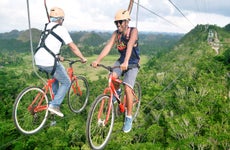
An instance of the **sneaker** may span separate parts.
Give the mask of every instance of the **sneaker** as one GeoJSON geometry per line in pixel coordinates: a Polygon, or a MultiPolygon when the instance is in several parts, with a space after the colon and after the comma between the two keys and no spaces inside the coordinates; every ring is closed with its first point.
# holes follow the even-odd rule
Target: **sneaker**
{"type": "MultiPolygon", "coordinates": [[[[119,96],[119,98],[120,98],[122,91],[120,87],[117,91],[116,89],[116,91],[119,96]]],[[[117,101],[115,96],[114,95],[112,99],[113,103],[114,103],[118,102],[117,101]]]]}
{"type": "Polygon", "coordinates": [[[123,130],[125,133],[129,133],[127,132],[131,131],[132,125],[132,118],[128,117],[125,117],[125,122],[124,123],[123,130]]]}
{"type": "Polygon", "coordinates": [[[65,115],[60,111],[59,107],[49,106],[48,109],[51,113],[55,113],[57,115],[61,117],[62,117],[65,115]]]}

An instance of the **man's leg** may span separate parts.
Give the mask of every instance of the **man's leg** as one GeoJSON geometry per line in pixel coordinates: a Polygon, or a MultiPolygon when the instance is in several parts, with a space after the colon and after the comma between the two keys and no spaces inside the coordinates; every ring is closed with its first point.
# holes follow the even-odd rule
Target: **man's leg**
{"type": "Polygon", "coordinates": [[[71,82],[67,74],[63,65],[59,64],[58,63],[56,70],[54,74],[54,78],[59,81],[60,85],[55,96],[53,102],[52,100],[49,106],[48,110],[62,117],[64,116],[62,112],[60,112],[60,106],[63,101],[67,91],[68,91],[68,90],[70,86],[71,82]]]}
{"type": "Polygon", "coordinates": [[[123,131],[126,133],[130,131],[132,127],[132,113],[133,101],[133,97],[132,90],[134,86],[135,82],[138,72],[138,68],[133,68],[129,70],[125,73],[123,83],[124,81],[125,86],[126,102],[127,109],[127,113],[125,119],[124,125],[123,127],[123,131]]]}

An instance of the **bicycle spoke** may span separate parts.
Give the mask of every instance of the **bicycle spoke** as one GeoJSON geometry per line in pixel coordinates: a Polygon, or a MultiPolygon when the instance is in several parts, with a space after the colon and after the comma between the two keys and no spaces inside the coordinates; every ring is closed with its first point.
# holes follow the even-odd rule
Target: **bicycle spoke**
{"type": "Polygon", "coordinates": [[[82,76],[78,76],[77,79],[73,80],[71,84],[71,86],[68,93],[68,103],[69,107],[73,112],[78,113],[82,111],[85,108],[88,101],[89,93],[89,88],[87,80],[82,76]]]}
{"type": "Polygon", "coordinates": [[[133,120],[135,120],[135,118],[136,118],[140,108],[141,98],[141,88],[139,83],[137,81],[134,86],[134,90],[133,105],[132,109],[133,115],[133,120]]]}
{"type": "Polygon", "coordinates": [[[33,134],[37,132],[42,128],[45,123],[46,119],[48,115],[48,110],[47,112],[46,108],[48,104],[48,100],[46,96],[44,97],[42,96],[44,98],[43,101],[40,101],[41,96],[37,96],[35,95],[41,94],[39,95],[44,95],[43,90],[39,88],[33,87],[29,88],[28,88],[22,91],[17,98],[14,105],[13,114],[14,121],[16,126],[19,130],[20,131],[25,134],[33,134]],[[38,110],[40,111],[35,111],[35,109],[38,110]],[[36,97],[37,99],[34,98],[36,97]],[[33,101],[33,105],[32,103],[33,101]],[[41,106],[41,110],[40,108],[41,106]]]}

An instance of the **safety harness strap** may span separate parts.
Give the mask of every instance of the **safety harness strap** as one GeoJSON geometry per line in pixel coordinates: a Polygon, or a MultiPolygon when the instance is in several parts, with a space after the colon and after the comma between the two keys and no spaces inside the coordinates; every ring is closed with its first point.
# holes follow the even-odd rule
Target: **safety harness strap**
{"type": "Polygon", "coordinates": [[[45,41],[49,34],[53,35],[55,38],[59,40],[62,44],[62,46],[64,42],[61,37],[56,34],[53,30],[58,26],[60,25],[58,24],[57,24],[50,29],[48,31],[47,28],[48,23],[46,24],[45,25],[44,31],[41,34],[41,41],[38,47],[36,48],[35,53],[41,48],[43,48],[48,52],[54,57],[54,65],[52,70],[51,75],[55,75],[54,74],[56,70],[57,62],[59,61],[57,55],[58,55],[60,54],[55,54],[46,46],[45,41]]]}
{"type": "MultiPolygon", "coordinates": [[[[130,27],[129,29],[128,27],[128,31],[125,37],[126,37],[126,41],[127,40],[125,44],[127,45],[128,42],[130,38],[133,28],[134,27],[130,27]]],[[[118,32],[120,31],[117,30],[117,40],[118,42],[121,38],[122,34],[118,32]]],[[[136,49],[135,48],[133,49],[135,54],[138,59],[140,59],[140,57],[137,53],[136,49]]],[[[138,47],[138,39],[136,42],[137,46],[135,47],[138,47]]],[[[124,42],[125,42],[125,41],[124,40],[124,42]]]]}

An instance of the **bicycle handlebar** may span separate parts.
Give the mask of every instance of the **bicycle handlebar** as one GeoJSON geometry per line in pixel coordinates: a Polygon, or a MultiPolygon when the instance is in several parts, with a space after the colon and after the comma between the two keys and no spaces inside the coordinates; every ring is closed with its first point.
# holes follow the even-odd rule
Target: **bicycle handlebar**
{"type": "Polygon", "coordinates": [[[70,66],[71,65],[77,62],[83,62],[80,60],[75,60],[65,59],[62,61],[66,61],[69,62],[70,66]]]}
{"type": "MultiPolygon", "coordinates": [[[[114,67],[108,66],[106,66],[102,64],[97,64],[97,66],[102,67],[106,69],[111,72],[112,72],[114,67]]],[[[121,66],[116,66],[116,68],[120,67],[121,66]]]]}
{"type": "MultiPolygon", "coordinates": [[[[112,66],[106,66],[103,64],[97,64],[97,66],[102,67],[106,69],[111,72],[112,72],[114,68],[120,68],[120,66],[116,66],[110,67],[112,66]]],[[[140,67],[139,64],[132,64],[128,66],[127,70],[130,69],[138,67],[139,68],[140,67]]],[[[89,65],[92,66],[92,64],[89,65]]]]}

